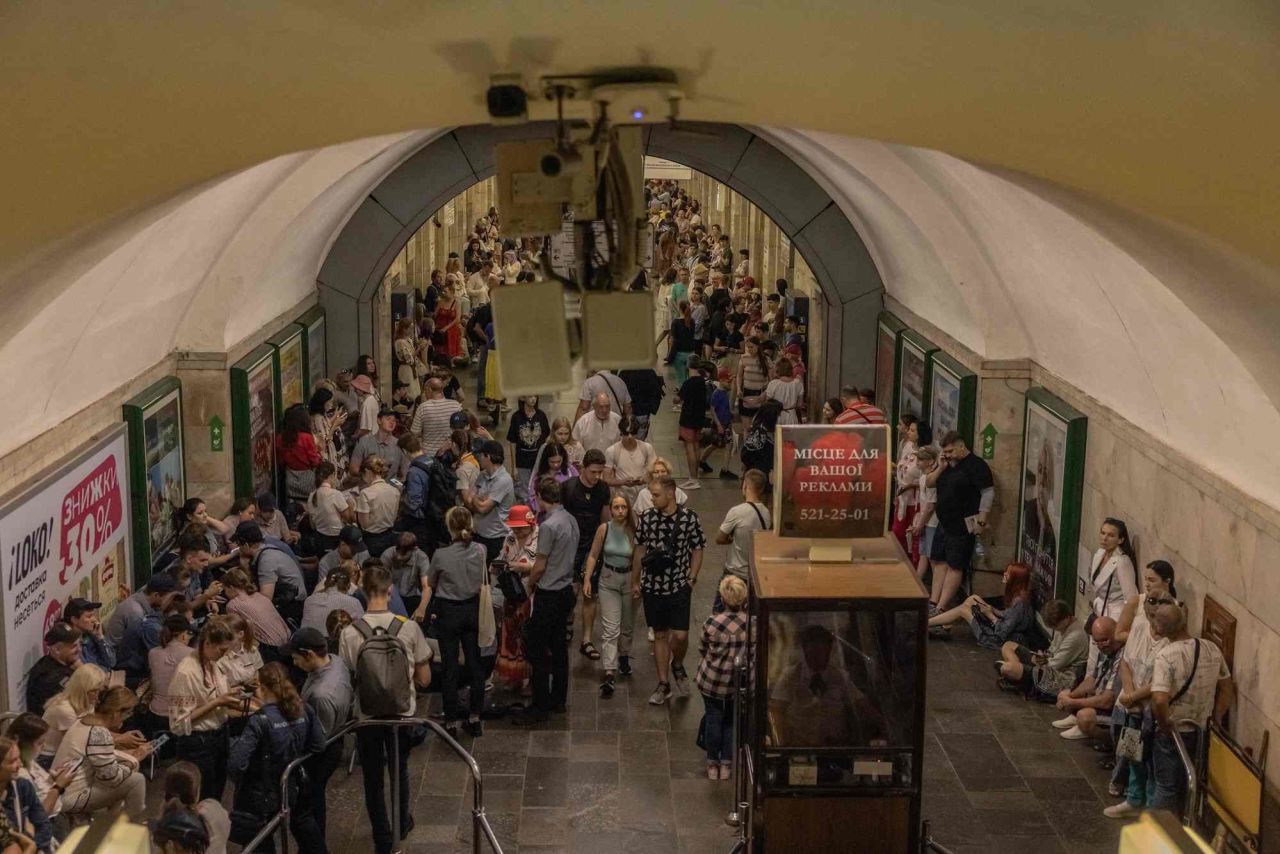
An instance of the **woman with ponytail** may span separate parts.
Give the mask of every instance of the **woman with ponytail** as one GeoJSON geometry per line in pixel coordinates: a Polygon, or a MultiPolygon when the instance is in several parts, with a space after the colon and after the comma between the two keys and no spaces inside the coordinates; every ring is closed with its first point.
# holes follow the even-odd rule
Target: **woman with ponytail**
{"type": "MultiPolygon", "coordinates": [[[[273,661],[259,672],[257,696],[262,708],[249,718],[244,732],[232,745],[227,769],[239,778],[235,793],[231,818],[231,840],[242,845],[250,841],[268,820],[280,810],[280,781],[287,765],[301,756],[324,749],[324,734],[314,710],[304,703],[282,664],[273,661]]],[[[327,850],[310,806],[299,801],[296,776],[290,786],[290,827],[301,851],[322,852],[327,850]]],[[[264,843],[263,851],[275,850],[264,843]]]]}
{"type": "Polygon", "coordinates": [[[473,515],[466,508],[456,507],[447,512],[446,521],[452,540],[448,547],[438,549],[432,559],[423,600],[440,647],[443,675],[442,693],[447,728],[456,728],[456,721],[462,718],[458,698],[459,665],[458,656],[461,647],[468,672],[470,688],[470,708],[466,726],[467,732],[476,738],[482,734],[480,715],[483,708],[485,675],[479,648],[479,595],[487,575],[487,553],[484,545],[474,541],[473,515]]]}

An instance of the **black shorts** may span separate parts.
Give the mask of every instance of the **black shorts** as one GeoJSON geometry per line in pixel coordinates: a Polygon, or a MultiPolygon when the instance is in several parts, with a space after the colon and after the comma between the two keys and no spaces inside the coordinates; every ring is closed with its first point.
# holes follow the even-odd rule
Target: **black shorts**
{"type": "Polygon", "coordinates": [[[1015,654],[1019,662],[1023,665],[1026,671],[1035,666],[1032,652],[1025,646],[1020,644],[1016,647],[1015,654]]]}
{"type": "Polygon", "coordinates": [[[664,595],[645,592],[643,598],[645,617],[648,626],[656,631],[665,631],[670,630],[688,632],[690,623],[691,597],[692,590],[688,587],[676,594],[664,595]]]}
{"type": "Polygon", "coordinates": [[[966,571],[970,569],[976,541],[975,535],[967,533],[961,534],[952,534],[939,526],[934,536],[929,557],[931,561],[945,563],[950,567],[957,570],[966,571]]]}

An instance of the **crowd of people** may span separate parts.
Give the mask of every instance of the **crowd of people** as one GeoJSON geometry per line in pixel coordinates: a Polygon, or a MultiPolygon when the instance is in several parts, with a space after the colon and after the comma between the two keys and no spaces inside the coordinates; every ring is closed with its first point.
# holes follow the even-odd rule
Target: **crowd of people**
{"type": "Polygon", "coordinates": [[[690,475],[677,486],[673,467],[647,439],[667,392],[657,370],[597,371],[584,380],[573,417],[550,417],[535,395],[507,404],[499,389],[489,296],[494,288],[538,279],[541,245],[500,239],[496,210],[479,221],[462,254],[437,275],[396,332],[391,400],[383,401],[375,361],[367,356],[315,389],[308,403],[284,411],[277,440],[282,493],[239,497],[220,515],[193,496],[175,513],[173,546],[157,559],[145,584],[123,596],[104,623],[99,602],[70,599],[45,638],[48,651],[27,674],[24,712],[4,730],[15,758],[6,812],[13,834],[46,851],[74,825],[117,806],[136,818],[144,815],[149,763],[161,759],[164,809],[153,836],[166,851],[225,851],[228,842],[246,845],[281,808],[279,780],[291,761],[304,760],[290,791],[289,828],[303,851],[325,852],[325,788],[343,756],[340,735],[352,721],[375,848],[384,853],[412,829],[408,759],[426,731],[364,722],[425,712],[419,692],[440,691],[445,729],[483,738],[485,717],[508,714],[516,726],[533,726],[567,711],[570,645],[599,669],[599,695],[606,700],[632,675],[633,635],[642,613],[659,676],[648,701],[657,706],[700,690],[707,708],[708,777],[728,778],[729,673],[745,638],[747,558],[752,531],[768,528],[773,426],[803,416],[803,340],[770,297],[766,313],[743,251],[737,264],[719,227],[702,228],[695,200],[663,182],[648,186],[661,246],[677,243],[685,258],[667,265],[658,310],[684,319],[690,300],[701,306],[696,359],[672,342],[669,358],[681,379],[675,398],[690,475]],[[694,587],[702,570],[707,534],[688,497],[722,449],[721,477],[740,479],[743,502],[730,510],[714,538],[729,547],[712,620],[703,628],[695,678],[686,668],[694,587]],[[391,828],[385,781],[392,768],[399,767],[399,828],[391,828]],[[476,369],[475,405],[470,407],[457,371],[469,363],[476,369]]]}
{"type": "MultiPolygon", "coordinates": [[[[71,826],[117,805],[136,818],[145,814],[147,762],[163,759],[164,816],[155,825],[156,843],[172,853],[215,852],[250,841],[282,807],[279,781],[290,762],[304,760],[289,792],[289,829],[305,852],[326,852],[326,786],[342,760],[342,734],[352,722],[375,849],[384,854],[411,831],[409,757],[427,731],[378,721],[425,713],[421,692],[440,691],[443,727],[481,739],[486,717],[506,715],[521,728],[567,713],[571,648],[598,668],[598,695],[606,702],[633,673],[634,635],[642,614],[658,676],[647,702],[656,706],[701,693],[708,779],[727,780],[732,772],[733,667],[746,642],[751,534],[769,528],[775,427],[807,420],[804,338],[799,317],[785,314],[786,282],[767,295],[751,276],[751,261],[675,182],[648,182],[645,193],[656,237],[656,305],[664,331],[656,344],[679,383],[673,398],[687,478],[647,441],[667,390],[657,370],[596,371],[582,383],[573,417],[550,417],[536,395],[508,403],[501,393],[490,300],[493,289],[539,279],[542,244],[501,238],[497,211],[490,210],[396,328],[391,400],[383,401],[375,361],[365,355],[283,415],[278,441],[283,493],[239,497],[220,518],[195,496],[175,513],[173,547],[158,558],[148,581],[119,602],[104,624],[98,602],[72,598],[45,637],[48,652],[26,674],[26,711],[9,722],[0,743],[6,809],[0,819],[0,852],[49,849],[71,826]],[[721,452],[719,477],[739,482],[742,496],[712,535],[726,550],[711,617],[699,629],[695,674],[688,673],[693,589],[702,573],[708,534],[690,498],[721,452]],[[393,829],[384,780],[398,768],[399,826],[393,829]],[[476,365],[475,406],[469,407],[457,370],[476,365]]],[[[1059,706],[1063,738],[1098,740],[1113,771],[1111,817],[1176,804],[1184,782],[1169,731],[1225,712],[1232,684],[1220,651],[1209,640],[1189,638],[1169,563],[1153,560],[1140,574],[1124,522],[1108,518],[1088,577],[1094,610],[1083,622],[1064,601],[1034,602],[1029,567],[1009,565],[999,605],[963,593],[994,498],[992,471],[954,430],[935,441],[927,425],[906,414],[898,425],[892,528],[930,592],[930,634],[942,638],[962,622],[995,654],[999,689],[1059,706]]],[[[821,406],[823,423],[885,424],[872,390],[847,388],[821,406]]]]}

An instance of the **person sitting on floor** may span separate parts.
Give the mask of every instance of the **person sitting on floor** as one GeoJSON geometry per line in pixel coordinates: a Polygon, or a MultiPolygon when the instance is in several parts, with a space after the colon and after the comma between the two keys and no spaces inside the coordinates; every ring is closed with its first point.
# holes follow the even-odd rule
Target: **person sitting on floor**
{"type": "Polygon", "coordinates": [[[1052,637],[1047,652],[1036,652],[1014,641],[1006,641],[1001,649],[1002,660],[997,663],[1001,690],[1020,691],[1025,697],[1047,703],[1056,702],[1060,690],[1073,688],[1079,679],[1087,661],[1089,640],[1068,604],[1061,600],[1052,600],[1044,606],[1041,613],[1044,624],[1052,629],[1052,637]]]}
{"type": "Polygon", "coordinates": [[[1044,648],[1045,643],[1036,621],[1031,599],[1030,570],[1025,564],[1012,563],[1007,566],[1003,575],[1003,609],[996,608],[977,595],[971,595],[958,606],[929,618],[929,628],[947,627],[962,620],[968,623],[978,644],[989,649],[999,650],[1007,642],[1012,641],[1035,650],[1044,648]]]}
{"type": "Polygon", "coordinates": [[[1062,737],[1071,740],[1108,737],[1110,717],[1116,699],[1116,669],[1123,643],[1116,641],[1116,622],[1108,617],[1098,617],[1093,622],[1090,633],[1095,649],[1085,677],[1074,689],[1060,691],[1057,701],[1058,708],[1067,713],[1066,717],[1053,722],[1055,728],[1062,730],[1062,737]]]}

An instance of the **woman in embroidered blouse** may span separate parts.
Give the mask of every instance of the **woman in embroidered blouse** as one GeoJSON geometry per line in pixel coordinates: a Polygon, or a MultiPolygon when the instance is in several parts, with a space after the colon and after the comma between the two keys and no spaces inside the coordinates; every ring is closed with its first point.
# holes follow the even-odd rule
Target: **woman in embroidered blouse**
{"type": "Polygon", "coordinates": [[[118,732],[138,703],[137,695],[127,687],[119,686],[105,690],[93,710],[67,732],[54,757],[54,767],[80,764],[63,796],[63,811],[70,814],[88,814],[123,803],[127,814],[140,817],[145,809],[145,779],[138,770],[139,762],[148,756],[152,748],[148,742],[128,750],[118,750],[114,743],[113,732],[118,732]]]}
{"type": "Polygon", "coordinates": [[[196,653],[180,662],[170,683],[170,730],[174,733],[178,758],[192,762],[202,772],[201,797],[220,799],[226,784],[229,747],[228,720],[243,713],[246,700],[240,691],[231,689],[219,664],[235,643],[235,634],[224,618],[211,618],[205,625],[196,646],[196,653]]]}

